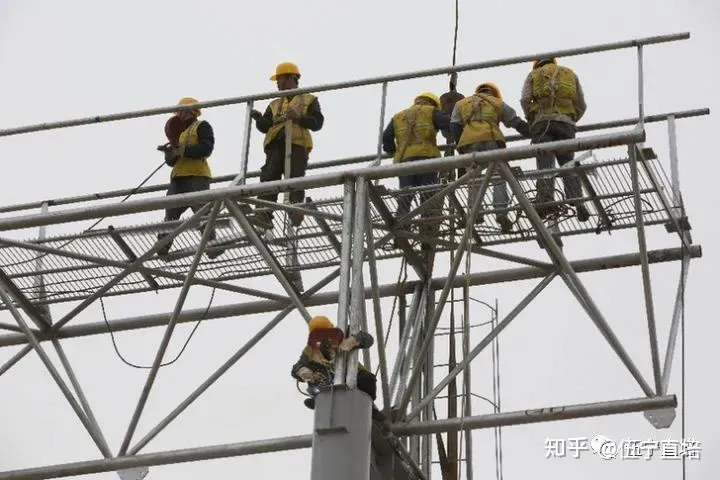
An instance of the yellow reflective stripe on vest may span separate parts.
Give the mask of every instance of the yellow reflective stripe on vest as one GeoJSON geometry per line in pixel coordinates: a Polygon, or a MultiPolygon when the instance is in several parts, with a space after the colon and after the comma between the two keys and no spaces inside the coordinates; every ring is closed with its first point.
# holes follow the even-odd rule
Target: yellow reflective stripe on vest
{"type": "Polygon", "coordinates": [[[499,123],[502,113],[503,105],[503,101],[498,98],[484,94],[476,94],[461,100],[457,105],[460,116],[463,120],[464,128],[457,146],[458,148],[478,142],[494,140],[497,141],[505,141],[505,137],[499,128],[499,123]]]}
{"type": "Polygon", "coordinates": [[[400,162],[408,158],[417,157],[439,157],[441,153],[437,145],[437,132],[433,119],[435,107],[427,105],[414,105],[409,108],[400,112],[393,116],[393,125],[397,146],[393,162],[400,162]]]}
{"type": "MultiPolygon", "coordinates": [[[[185,176],[199,176],[211,178],[212,177],[210,168],[206,158],[198,159],[181,157],[174,166],[171,173],[171,178],[185,176]]],[[[179,137],[179,145],[183,147],[183,152],[185,148],[198,145],[199,141],[197,131],[200,123],[197,119],[187,128],[183,131],[179,137]]]]}
{"type": "Polygon", "coordinates": [[[533,97],[535,101],[530,111],[536,114],[561,114],[576,118],[575,102],[577,98],[577,84],[574,72],[566,67],[549,64],[532,71],[532,79],[533,97]]]}
{"type": "MultiPolygon", "coordinates": [[[[306,115],[310,106],[316,98],[313,94],[303,94],[293,97],[291,101],[286,97],[275,99],[270,103],[270,107],[274,121],[279,122],[272,126],[265,136],[264,147],[271,143],[284,128],[284,121],[279,121],[287,112],[291,108],[295,110],[302,116],[306,115]]],[[[312,137],[310,131],[293,121],[292,134],[292,143],[307,148],[309,153],[313,146],[312,137]]]]}

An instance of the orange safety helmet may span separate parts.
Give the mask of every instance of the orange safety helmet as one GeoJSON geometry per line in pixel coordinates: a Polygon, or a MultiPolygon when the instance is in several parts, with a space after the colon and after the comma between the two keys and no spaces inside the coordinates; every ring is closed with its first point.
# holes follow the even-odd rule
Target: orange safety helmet
{"type": "MultiPolygon", "coordinates": [[[[187,105],[191,105],[199,103],[200,102],[196,99],[192,97],[182,97],[177,104],[179,106],[187,105]]],[[[197,110],[189,110],[192,112],[198,117],[202,114],[200,109],[195,109],[197,110]]]]}
{"type": "Polygon", "coordinates": [[[329,329],[334,328],[333,323],[325,316],[314,316],[308,324],[309,329],[312,333],[312,331],[318,329],[329,329]]]}
{"type": "Polygon", "coordinates": [[[502,100],[502,95],[499,88],[494,83],[490,82],[483,82],[476,87],[475,93],[479,93],[483,90],[490,90],[494,96],[502,100]]]}
{"type": "Polygon", "coordinates": [[[301,76],[300,71],[298,67],[295,63],[289,62],[284,62],[277,65],[275,74],[270,77],[270,81],[276,81],[278,76],[283,75],[291,74],[297,76],[299,79],[301,76]]]}
{"type": "Polygon", "coordinates": [[[537,60],[533,63],[533,70],[538,68],[540,66],[545,64],[550,63],[557,65],[557,60],[554,56],[549,58],[541,58],[537,60]]]}

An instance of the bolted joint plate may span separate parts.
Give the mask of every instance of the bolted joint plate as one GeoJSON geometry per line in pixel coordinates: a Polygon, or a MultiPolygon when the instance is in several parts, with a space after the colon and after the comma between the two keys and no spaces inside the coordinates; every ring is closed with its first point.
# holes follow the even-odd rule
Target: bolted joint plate
{"type": "Polygon", "coordinates": [[[676,408],[667,408],[663,409],[645,411],[644,414],[645,418],[657,429],[664,429],[669,428],[672,424],[676,416],[676,408]]]}
{"type": "Polygon", "coordinates": [[[136,468],[132,468],[118,471],[117,472],[121,480],[143,480],[148,474],[150,470],[146,467],[140,467],[136,468]]]}

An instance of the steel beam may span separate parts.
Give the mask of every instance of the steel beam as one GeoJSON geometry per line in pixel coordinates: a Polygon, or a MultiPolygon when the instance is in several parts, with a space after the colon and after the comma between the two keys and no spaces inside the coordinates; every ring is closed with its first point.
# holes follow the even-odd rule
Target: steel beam
{"type": "MultiPolygon", "coordinates": [[[[164,419],[155,427],[133,447],[128,452],[129,455],[135,455],[143,448],[198,398],[261,340],[271,331],[289,314],[296,308],[291,304],[279,313],[264,327],[251,338],[231,357],[220,367],[204,382],[184,400],[164,419]]],[[[303,294],[303,298],[308,298],[334,280],[339,274],[339,269],[336,270],[319,282],[309,290],[303,294]]]]}
{"type": "Polygon", "coordinates": [[[191,281],[194,276],[209,239],[214,230],[215,221],[221,206],[221,202],[215,202],[208,220],[205,225],[198,249],[188,270],[186,280],[182,287],[173,312],[169,320],[162,340],[146,380],[119,451],[120,456],[126,453],[146,403],[165,354],[177,322],[178,317],[181,312],[191,286],[191,281]]]}
{"type": "Polygon", "coordinates": [[[683,302],[684,286],[686,284],[689,271],[690,257],[681,259],[681,275],[678,284],[671,324],[662,374],[661,390],[660,394],[665,395],[668,389],[671,370],[680,322],[684,306],[683,302]]]}
{"type": "MultiPolygon", "coordinates": [[[[344,183],[343,219],[342,242],[340,260],[340,277],[338,289],[338,306],[337,323],[336,327],[344,332],[347,332],[350,301],[351,300],[350,291],[352,244],[353,221],[355,206],[355,181],[351,178],[347,178],[344,183]]],[[[339,355],[336,361],[333,383],[337,385],[345,383],[346,363],[346,355],[339,355]]]]}
{"type": "Polygon", "coordinates": [[[224,202],[228,209],[238,221],[241,227],[245,232],[251,242],[265,260],[268,266],[271,270],[298,309],[302,316],[309,321],[311,317],[307,310],[300,299],[299,294],[295,286],[291,284],[284,271],[272,253],[259,236],[242,211],[237,206],[234,202],[228,200],[224,202]]]}
{"type": "MultiPolygon", "coordinates": [[[[178,319],[179,323],[193,322],[202,319],[206,320],[279,311],[287,307],[287,303],[276,301],[254,301],[213,307],[209,309],[202,308],[183,311],[178,319]]],[[[452,283],[453,288],[462,287],[467,281],[470,286],[522,281],[547,276],[546,269],[534,267],[519,267],[472,274],[462,278],[456,278],[452,283]]],[[[570,265],[576,273],[631,267],[641,264],[639,253],[624,254],[570,261],[570,265]]],[[[107,333],[107,326],[103,321],[79,325],[70,325],[57,332],[37,333],[38,340],[43,341],[53,338],[74,338],[107,333]]],[[[132,330],[167,325],[168,312],[113,320],[110,324],[114,332],[132,330]]],[[[671,248],[648,251],[648,259],[651,264],[682,260],[683,248],[671,248]]],[[[411,294],[418,282],[408,282],[403,285],[387,284],[379,287],[379,297],[389,297],[401,294],[411,294]]],[[[339,299],[339,292],[316,293],[305,302],[305,306],[315,306],[337,304],[339,299]]],[[[24,336],[16,334],[0,335],[0,347],[26,344],[27,340],[24,336]]],[[[687,251],[690,258],[702,257],[701,245],[692,245],[687,251]]],[[[437,290],[442,288],[448,278],[434,278],[431,283],[431,288],[437,290]]],[[[365,291],[365,299],[372,299],[372,290],[368,287],[365,291]]]]}
{"type": "Polygon", "coordinates": [[[242,197],[254,197],[266,193],[278,193],[296,189],[306,190],[340,184],[347,178],[364,177],[368,180],[395,177],[444,169],[467,168],[474,164],[485,166],[493,162],[501,163],[535,157],[540,153],[574,151],[605,148],[643,142],[646,138],[645,131],[639,127],[626,131],[545,143],[479,152],[474,152],[461,155],[355,169],[246,185],[238,185],[196,192],[128,201],[121,203],[55,211],[47,213],[12,217],[0,219],[0,231],[35,227],[117,216],[182,206],[190,204],[205,204],[220,200],[242,197]]]}
{"type": "Polygon", "coordinates": [[[65,128],[138,118],[189,110],[195,108],[207,109],[221,106],[293,96],[308,93],[316,94],[320,92],[427,77],[472,70],[476,70],[531,62],[539,58],[566,57],[631,48],[635,48],[641,45],[650,45],[689,39],[690,33],[685,32],[668,35],[656,36],[637,39],[541,53],[481,62],[437,68],[335,83],[294,89],[289,91],[279,91],[201,102],[188,106],[170,106],[105,115],[95,115],[85,118],[18,127],[0,130],[0,137],[61,128],[65,128]]]}

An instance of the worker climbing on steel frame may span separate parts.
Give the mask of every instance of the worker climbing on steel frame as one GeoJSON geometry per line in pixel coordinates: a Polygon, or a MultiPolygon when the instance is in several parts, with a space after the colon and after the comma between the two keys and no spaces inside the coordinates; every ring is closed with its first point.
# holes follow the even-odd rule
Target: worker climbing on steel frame
{"type": "MultiPolygon", "coordinates": [[[[179,111],[166,122],[165,131],[168,141],[165,145],[159,146],[158,150],[164,152],[165,163],[172,168],[170,183],[166,195],[173,195],[208,190],[212,176],[208,161],[213,151],[215,142],[213,129],[209,122],[197,118],[201,116],[201,109],[179,111]]],[[[202,208],[202,204],[167,208],[165,215],[165,222],[178,220],[186,209],[190,208],[195,212],[202,208]]],[[[225,252],[223,248],[214,247],[205,254],[212,260],[225,252]]],[[[192,105],[199,103],[194,97],[183,97],[178,102],[177,106],[192,105]]],[[[162,259],[166,259],[171,247],[172,241],[158,251],[158,256],[162,259]]],[[[214,228],[209,237],[209,241],[215,240],[216,236],[214,228]]],[[[168,233],[160,233],[157,238],[161,241],[168,233]]],[[[205,225],[200,225],[199,230],[203,232],[205,225]]]]}
{"type": "MultiPolygon", "coordinates": [[[[571,139],[575,138],[576,124],[583,116],[587,108],[579,79],[573,70],[567,67],[558,65],[556,58],[543,58],[535,61],[532,70],[528,75],[524,83],[521,96],[521,105],[525,115],[531,125],[532,144],[571,139]]],[[[577,217],[580,222],[586,222],[589,218],[589,212],[582,201],[570,201],[583,197],[579,176],[572,174],[562,174],[566,198],[577,209],[577,217]]],[[[555,154],[543,154],[536,158],[538,170],[553,168],[555,157],[560,167],[572,161],[574,157],[573,151],[555,154]]],[[[536,204],[554,202],[554,177],[537,179],[536,204]]],[[[538,206],[537,211],[542,219],[559,209],[555,206],[538,206]]]]}
{"type": "MultiPolygon", "coordinates": [[[[385,128],[383,135],[383,150],[394,156],[394,163],[409,162],[440,157],[441,153],[437,144],[437,131],[448,131],[450,117],[441,110],[440,99],[433,92],[425,92],[415,97],[412,106],[395,114],[385,128]]],[[[408,189],[438,184],[438,175],[436,171],[431,171],[399,176],[399,189],[408,189]]],[[[416,196],[416,192],[400,193],[397,199],[398,207],[396,214],[398,219],[408,213],[412,202],[416,196]]],[[[438,202],[421,213],[421,217],[427,219],[440,217],[442,204],[438,202]]],[[[429,223],[424,223],[420,232],[432,237],[437,234],[437,221],[429,223]]],[[[434,193],[430,191],[424,191],[420,194],[421,202],[426,202],[434,193]]],[[[423,249],[428,249],[428,245],[423,242],[423,249]]]]}
{"type": "MultiPolygon", "coordinates": [[[[308,383],[308,393],[312,396],[304,401],[305,406],[311,409],[315,408],[315,396],[321,391],[332,386],[334,379],[336,359],[339,353],[348,352],[359,349],[369,349],[374,343],[374,338],[369,333],[361,331],[345,338],[344,332],[334,326],[327,316],[314,316],[308,324],[309,332],[307,343],[302,352],[300,358],[292,367],[291,376],[297,380],[308,383]]],[[[359,362],[356,380],[357,388],[367,394],[375,402],[377,389],[377,380],[375,375],[359,362]]],[[[373,419],[382,420],[382,414],[373,403],[373,419]]]]}
{"type": "MultiPolygon", "coordinates": [[[[456,103],[451,116],[450,130],[458,151],[462,154],[506,148],[505,137],[499,126],[501,122],[505,127],[512,128],[525,137],[530,138],[529,124],[516,115],[516,111],[504,102],[500,89],[493,82],[485,82],[477,85],[474,95],[460,100],[456,103]]],[[[509,206],[509,198],[505,181],[501,179],[493,179],[492,183],[493,209],[505,208],[509,206]]],[[[496,213],[496,219],[503,232],[508,233],[512,231],[513,222],[509,218],[508,212],[504,211],[496,213]]],[[[468,212],[480,187],[475,186],[470,188],[470,193],[468,197],[468,212]]],[[[483,223],[485,218],[481,215],[477,215],[476,223],[483,223]]],[[[458,169],[458,178],[466,173],[465,169],[458,169]]],[[[451,176],[453,172],[447,171],[445,175],[451,176]]]]}
{"type": "MultiPolygon", "coordinates": [[[[266,160],[261,170],[260,177],[261,182],[280,180],[282,176],[289,177],[286,171],[286,136],[285,127],[288,122],[292,124],[291,144],[289,174],[290,178],[301,177],[305,175],[309,159],[309,155],[313,148],[312,132],[317,132],[323,127],[324,119],[318,98],[312,94],[307,93],[298,95],[277,98],[272,101],[263,114],[253,109],[250,116],[255,120],[257,129],[265,134],[264,145],[266,160]]],[[[278,90],[284,91],[298,88],[301,74],[297,65],[290,62],[277,64],[275,74],[270,77],[270,81],[276,81],[278,90]]],[[[272,230],[273,212],[268,212],[259,218],[262,222],[262,230],[272,230]]],[[[293,190],[290,194],[290,203],[302,203],[304,199],[304,190],[293,190]]],[[[304,215],[294,212],[289,215],[293,226],[298,226],[302,223],[304,215]]],[[[269,193],[258,197],[262,200],[277,202],[278,193],[269,193]]]]}

